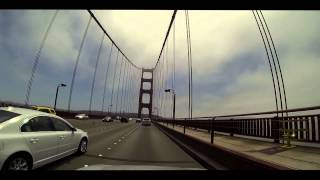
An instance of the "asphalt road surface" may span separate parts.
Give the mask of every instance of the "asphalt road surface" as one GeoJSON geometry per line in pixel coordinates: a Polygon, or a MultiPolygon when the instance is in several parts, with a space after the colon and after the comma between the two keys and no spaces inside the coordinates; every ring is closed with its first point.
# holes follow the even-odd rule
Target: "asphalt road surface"
{"type": "Polygon", "coordinates": [[[75,126],[88,132],[89,137],[88,152],[81,156],[74,155],[67,157],[37,169],[40,170],[75,170],[87,166],[100,164],[107,165],[128,165],[165,166],[181,168],[203,168],[200,164],[191,157],[172,141],[156,127],[154,125],[148,126],[143,126],[139,123],[132,122],[126,123],[114,122],[108,123],[104,123],[99,120],[77,120],[69,119],[68,121],[75,126]]]}

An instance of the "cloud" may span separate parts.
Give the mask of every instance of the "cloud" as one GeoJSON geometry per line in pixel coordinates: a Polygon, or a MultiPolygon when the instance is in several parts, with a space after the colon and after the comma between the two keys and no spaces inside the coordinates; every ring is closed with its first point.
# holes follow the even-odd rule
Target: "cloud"
{"type": "MultiPolygon", "coordinates": [[[[214,12],[211,13],[211,22],[209,27],[210,20],[208,14],[194,13],[190,12],[190,21],[198,24],[191,30],[193,47],[193,66],[194,70],[193,79],[194,89],[193,93],[194,103],[194,115],[208,115],[241,113],[270,110],[275,110],[275,104],[272,83],[268,65],[262,42],[253,18],[250,22],[250,12],[219,12],[213,17],[214,12]],[[215,24],[220,13],[222,18],[220,22],[215,24]],[[228,27],[226,24],[234,25],[235,28],[228,27]],[[241,14],[244,16],[236,16],[241,14]]],[[[292,108],[317,105],[320,99],[314,92],[320,87],[315,78],[319,72],[317,71],[319,54],[317,50],[320,44],[318,33],[316,32],[319,27],[315,17],[320,15],[318,12],[311,11],[297,12],[285,12],[269,11],[264,13],[277,48],[283,73],[285,80],[288,103],[288,107],[292,108]]],[[[183,116],[187,110],[187,96],[187,85],[186,67],[182,68],[181,67],[177,77],[179,99],[183,99],[180,104],[183,108],[180,109],[178,115],[183,116]]],[[[184,65],[187,61],[182,57],[180,63],[184,60],[184,65]]]]}
{"type": "MultiPolygon", "coordinates": [[[[206,115],[274,110],[274,99],[272,83],[264,47],[257,27],[251,11],[189,11],[191,30],[193,67],[194,101],[194,115],[206,115]]],[[[279,56],[285,82],[289,108],[316,105],[320,100],[316,93],[320,86],[315,77],[318,77],[320,37],[318,33],[319,25],[318,21],[319,11],[263,11],[272,34],[279,56]]],[[[0,12],[0,50],[1,56],[0,83],[7,85],[0,88],[0,98],[5,100],[24,101],[26,83],[31,73],[32,64],[45,30],[54,11],[42,10],[5,10],[0,12]]],[[[41,55],[31,97],[32,102],[51,105],[53,101],[53,96],[57,83],[64,82],[70,85],[74,65],[86,24],[89,18],[88,12],[80,10],[61,10],[58,15],[41,55]]],[[[101,11],[95,10],[94,13],[111,36],[132,62],[144,67],[152,67],[157,59],[173,11],[101,11]]],[[[88,107],[95,64],[102,33],[96,23],[92,20],[80,59],[74,89],[72,107],[76,109],[88,107]]],[[[175,27],[176,33],[176,72],[177,116],[186,116],[188,100],[187,57],[186,34],[184,12],[178,11],[175,27]]],[[[110,48],[110,41],[106,39],[102,50],[96,78],[93,101],[95,109],[101,109],[106,67],[110,48]]],[[[113,51],[108,74],[106,104],[110,102],[113,75],[116,70],[115,66],[116,51],[113,51]]],[[[168,51],[164,51],[171,72],[173,56],[173,35],[171,31],[168,41],[168,51]]],[[[61,91],[59,105],[66,109],[70,86],[61,91]]],[[[172,76],[169,72],[168,85],[170,87],[172,76]]],[[[136,88],[140,85],[138,77],[135,81],[136,88]]],[[[115,84],[117,88],[117,79],[115,84]]]]}

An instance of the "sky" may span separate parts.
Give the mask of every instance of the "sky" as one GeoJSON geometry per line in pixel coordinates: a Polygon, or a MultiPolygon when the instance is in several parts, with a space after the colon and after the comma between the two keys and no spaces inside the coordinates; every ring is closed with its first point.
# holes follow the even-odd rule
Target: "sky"
{"type": "MultiPolygon", "coordinates": [[[[260,34],[251,11],[197,11],[191,10],[189,13],[192,48],[193,72],[193,116],[201,116],[244,113],[275,110],[275,105],[272,82],[268,61],[260,34]]],[[[320,38],[318,34],[320,11],[263,11],[276,47],[286,88],[288,108],[295,108],[319,105],[320,97],[317,92],[320,86],[319,80],[320,74],[320,62],[319,58],[320,38]]],[[[27,84],[31,74],[32,65],[45,31],[54,12],[53,10],[0,10],[0,51],[1,57],[0,64],[0,100],[7,100],[17,102],[24,102],[27,84]]],[[[84,29],[89,19],[89,13],[83,10],[60,10],[46,41],[40,57],[32,88],[30,103],[53,106],[56,87],[58,83],[65,83],[69,86],[60,89],[57,107],[67,109],[72,74],[84,29]]],[[[128,58],[139,67],[152,68],[156,63],[173,11],[147,10],[94,10],[95,15],[116,43],[128,58]]],[[[90,25],[80,58],[71,105],[71,109],[88,109],[93,75],[98,51],[102,36],[102,32],[93,20],[90,25]]],[[[187,117],[188,100],[187,53],[185,20],[184,11],[178,11],[175,21],[175,88],[177,96],[177,117],[187,117]]],[[[111,55],[111,62],[108,58],[111,44],[106,37],[103,43],[101,55],[98,66],[93,99],[93,109],[101,111],[103,90],[107,66],[110,66],[107,78],[106,106],[110,105],[112,86],[112,76],[115,70],[116,50],[111,55]]],[[[168,60],[169,73],[166,85],[171,88],[173,55],[173,31],[168,37],[168,50],[164,52],[168,60]]],[[[140,85],[137,76],[135,85],[137,90],[140,85]]],[[[136,95],[132,102],[138,104],[136,95]]],[[[169,94],[165,94],[169,103],[169,94]]],[[[171,106],[166,106],[168,113],[171,106]]],[[[140,74],[137,70],[136,76],[140,74]]]]}

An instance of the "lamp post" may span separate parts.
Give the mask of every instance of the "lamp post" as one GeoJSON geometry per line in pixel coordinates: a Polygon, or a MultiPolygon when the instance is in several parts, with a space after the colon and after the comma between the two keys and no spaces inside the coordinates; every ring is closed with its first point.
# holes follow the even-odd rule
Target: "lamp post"
{"type": "Polygon", "coordinates": [[[59,87],[66,87],[67,85],[62,83],[60,84],[58,84],[56,91],[55,101],[54,106],[55,111],[56,110],[56,106],[57,98],[59,90],[59,87]]]}
{"type": "Polygon", "coordinates": [[[175,115],[175,107],[176,95],[174,89],[166,89],[165,92],[172,92],[173,96],[173,127],[174,129],[175,115]]]}

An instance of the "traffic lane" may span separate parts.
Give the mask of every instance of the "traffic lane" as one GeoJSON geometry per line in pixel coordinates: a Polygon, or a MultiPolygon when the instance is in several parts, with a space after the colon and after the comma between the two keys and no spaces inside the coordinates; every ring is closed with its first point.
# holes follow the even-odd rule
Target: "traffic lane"
{"type": "Polygon", "coordinates": [[[110,122],[102,122],[102,120],[92,119],[85,120],[71,119],[65,119],[69,122],[75,127],[85,131],[91,136],[92,135],[94,135],[94,133],[99,133],[99,132],[107,130],[121,125],[122,123],[118,121],[110,122]]]}
{"type": "MultiPolygon", "coordinates": [[[[101,153],[100,155],[88,153],[86,156],[97,159],[105,159],[98,164],[112,165],[145,165],[162,166],[166,166],[184,168],[203,168],[198,162],[191,157],[172,141],[164,134],[157,128],[154,125],[150,126],[141,126],[139,122],[137,127],[132,131],[126,137],[119,142],[110,149],[101,153]]],[[[87,165],[93,165],[95,164],[89,161],[87,165]]]]}
{"type": "Polygon", "coordinates": [[[107,130],[108,131],[97,132],[89,134],[88,133],[89,136],[90,150],[89,154],[90,152],[94,153],[93,152],[97,154],[106,149],[108,149],[106,147],[113,143],[123,136],[128,132],[138,126],[134,123],[130,122],[131,123],[122,123],[119,125],[107,130]]]}
{"type": "Polygon", "coordinates": [[[40,168],[37,170],[74,170],[80,168],[89,163],[96,164],[98,164],[103,163],[103,159],[95,158],[90,157],[94,155],[99,157],[99,154],[103,152],[108,150],[106,146],[105,145],[109,146],[114,143],[115,139],[119,139],[118,138],[126,135],[126,133],[133,129],[136,125],[135,123],[120,123],[118,127],[110,129],[111,130],[99,132],[98,134],[92,135],[89,134],[88,152],[85,154],[79,156],[77,155],[72,155],[51,163],[40,168]]]}
{"type": "Polygon", "coordinates": [[[103,126],[107,126],[113,124],[119,124],[119,121],[109,122],[102,122],[102,120],[100,119],[88,119],[84,120],[74,119],[64,119],[73,125],[74,126],[80,129],[87,130],[95,129],[95,128],[103,126]]]}

